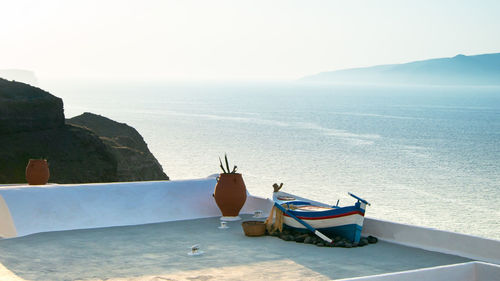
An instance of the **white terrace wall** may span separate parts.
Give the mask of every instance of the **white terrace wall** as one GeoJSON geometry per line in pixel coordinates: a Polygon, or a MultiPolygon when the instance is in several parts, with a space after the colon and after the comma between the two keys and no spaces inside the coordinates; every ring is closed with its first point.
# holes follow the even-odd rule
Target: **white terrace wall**
{"type": "Polygon", "coordinates": [[[370,218],[365,218],[362,236],[372,235],[386,241],[427,250],[456,255],[482,261],[500,264],[500,241],[452,232],[398,223],[370,218]]]}
{"type": "MultiPolygon", "coordinates": [[[[173,181],[138,182],[116,183],[31,186],[8,186],[0,187],[0,237],[7,238],[42,232],[90,228],[131,225],[220,216],[221,214],[212,196],[216,183],[215,177],[201,179],[173,181]]],[[[250,213],[258,209],[267,212],[271,207],[271,203],[267,200],[248,195],[247,201],[241,212],[250,213]]]]}
{"type": "Polygon", "coordinates": [[[17,235],[15,227],[8,207],[0,194],[0,238],[12,237],[16,237],[17,235]]]}
{"type": "Polygon", "coordinates": [[[500,280],[500,266],[481,262],[469,262],[460,264],[450,265],[419,269],[407,271],[361,277],[354,278],[341,279],[337,281],[423,281],[421,280],[430,281],[442,281],[446,280],[461,281],[491,281],[500,280]]]}

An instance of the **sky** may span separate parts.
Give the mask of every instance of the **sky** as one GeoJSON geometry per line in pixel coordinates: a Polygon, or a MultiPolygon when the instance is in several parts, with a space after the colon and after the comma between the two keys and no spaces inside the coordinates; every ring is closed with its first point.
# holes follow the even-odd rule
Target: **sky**
{"type": "Polygon", "coordinates": [[[40,78],[67,79],[71,78],[181,80],[288,80],[325,71],[392,63],[399,63],[432,58],[500,52],[500,1],[373,0],[317,1],[227,0],[133,1],[119,0],[54,1],[0,0],[0,69],[31,69],[40,78]]]}

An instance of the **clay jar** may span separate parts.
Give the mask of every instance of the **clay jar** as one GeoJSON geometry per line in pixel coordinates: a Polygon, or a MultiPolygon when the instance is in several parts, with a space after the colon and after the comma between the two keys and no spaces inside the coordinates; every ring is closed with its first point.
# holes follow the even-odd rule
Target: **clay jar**
{"type": "Polygon", "coordinates": [[[50,174],[48,164],[46,160],[44,159],[30,159],[28,164],[26,168],[26,179],[29,185],[43,185],[47,183],[50,176],[50,174]]]}
{"type": "Polygon", "coordinates": [[[224,217],[235,217],[239,215],[239,212],[243,206],[246,200],[246,187],[241,174],[237,173],[224,173],[219,175],[220,176],[216,185],[214,195],[215,200],[224,217]]]}

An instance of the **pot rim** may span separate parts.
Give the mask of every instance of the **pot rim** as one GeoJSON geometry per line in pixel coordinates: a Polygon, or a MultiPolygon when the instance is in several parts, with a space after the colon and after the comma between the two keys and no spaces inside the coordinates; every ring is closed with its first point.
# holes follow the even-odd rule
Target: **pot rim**
{"type": "Polygon", "coordinates": [[[261,225],[266,223],[264,221],[252,220],[246,220],[248,221],[243,221],[242,224],[253,225],[261,225]]]}

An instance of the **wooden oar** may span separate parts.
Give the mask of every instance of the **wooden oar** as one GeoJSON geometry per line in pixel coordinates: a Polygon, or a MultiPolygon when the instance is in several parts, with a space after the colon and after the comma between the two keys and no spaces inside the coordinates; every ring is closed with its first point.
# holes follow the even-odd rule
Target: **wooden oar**
{"type": "Polygon", "coordinates": [[[317,230],[307,223],[301,219],[297,217],[293,214],[289,212],[282,206],[276,202],[275,201],[274,205],[283,212],[294,219],[316,235],[325,241],[329,243],[332,243],[332,239],[328,238],[328,237],[317,230]]]}

